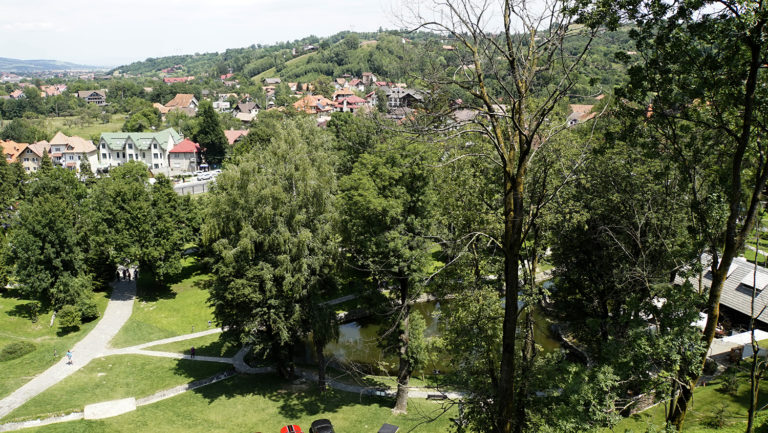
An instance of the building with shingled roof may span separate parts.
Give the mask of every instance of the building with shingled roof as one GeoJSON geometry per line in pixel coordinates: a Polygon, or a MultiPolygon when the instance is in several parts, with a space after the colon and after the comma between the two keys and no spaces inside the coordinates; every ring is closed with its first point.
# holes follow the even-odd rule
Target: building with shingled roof
{"type": "Polygon", "coordinates": [[[48,146],[51,159],[53,163],[72,170],[80,171],[80,166],[84,159],[90,164],[91,170],[95,172],[99,164],[97,147],[90,141],[78,136],[68,136],[59,131],[50,141],[48,146]]]}
{"type": "Polygon", "coordinates": [[[129,161],[140,161],[145,163],[153,173],[168,173],[168,152],[178,143],[182,141],[181,135],[171,127],[162,131],[147,133],[121,132],[102,133],[98,144],[99,160],[99,168],[106,171],[111,167],[119,166],[129,161]]]}
{"type": "Polygon", "coordinates": [[[173,147],[168,154],[168,165],[171,175],[178,175],[184,173],[194,172],[198,170],[202,160],[201,155],[201,149],[200,145],[188,139],[184,139],[173,147]]]}

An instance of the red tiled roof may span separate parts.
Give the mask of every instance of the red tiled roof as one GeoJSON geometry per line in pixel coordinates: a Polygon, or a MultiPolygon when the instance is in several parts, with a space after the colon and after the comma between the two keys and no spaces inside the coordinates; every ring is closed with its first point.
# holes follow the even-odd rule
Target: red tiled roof
{"type": "Polygon", "coordinates": [[[170,153],[196,153],[200,151],[200,147],[199,144],[195,143],[188,139],[185,139],[179,143],[170,150],[170,153]]]}
{"type": "Polygon", "coordinates": [[[167,77],[163,78],[164,83],[169,83],[167,84],[174,83],[181,83],[189,81],[194,80],[195,76],[188,76],[186,77],[167,77]]]}
{"type": "Polygon", "coordinates": [[[230,78],[235,75],[233,73],[229,73],[220,76],[221,80],[226,80],[230,78]]]}
{"type": "Polygon", "coordinates": [[[234,144],[235,141],[239,138],[248,134],[248,130],[225,130],[224,133],[227,138],[230,145],[234,144]]]}

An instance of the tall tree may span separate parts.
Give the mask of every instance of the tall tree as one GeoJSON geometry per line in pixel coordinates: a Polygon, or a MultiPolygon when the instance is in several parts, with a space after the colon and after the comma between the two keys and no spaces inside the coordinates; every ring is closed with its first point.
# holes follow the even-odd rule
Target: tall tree
{"type": "Polygon", "coordinates": [[[218,322],[226,328],[225,335],[254,346],[255,351],[276,360],[281,375],[292,375],[292,347],[305,330],[307,297],[324,290],[337,250],[335,195],[335,177],[329,152],[330,139],[324,131],[317,129],[309,118],[288,122],[274,130],[274,135],[269,142],[242,157],[219,176],[204,214],[203,242],[211,250],[213,276],[210,298],[218,322]]]}
{"type": "Polygon", "coordinates": [[[148,170],[144,163],[132,161],[111,170],[109,177],[100,179],[90,191],[88,204],[90,228],[87,232],[89,240],[89,255],[94,256],[91,262],[94,266],[106,262],[112,266],[110,273],[114,272],[114,266],[137,264],[144,258],[143,249],[148,237],[152,235],[152,204],[148,188],[148,170]]]}
{"type": "Polygon", "coordinates": [[[631,82],[622,95],[639,104],[637,127],[647,129],[654,139],[648,141],[673,159],[688,181],[694,227],[704,244],[703,251],[712,257],[710,268],[713,276],[704,307],[708,320],[701,336],[703,348],[698,352],[698,362],[681,372],[667,419],[676,429],[681,429],[720,316],[720,300],[729,267],[743,245],[746,237],[753,229],[768,175],[767,150],[763,137],[766,131],[763,120],[768,110],[764,87],[766,77],[762,72],[768,43],[764,36],[768,19],[768,10],[761,1],[716,1],[667,3],[652,0],[631,2],[626,7],[639,26],[634,38],[639,50],[643,52],[642,60],[630,70],[631,82]]]}
{"type": "Polygon", "coordinates": [[[194,133],[192,140],[199,144],[204,149],[203,154],[207,163],[217,166],[222,163],[226,155],[226,147],[228,142],[220,123],[219,118],[212,106],[211,102],[207,100],[203,100],[198,109],[197,118],[199,118],[198,128],[194,133]]]}
{"type": "Polygon", "coordinates": [[[43,152],[41,159],[40,166],[40,171],[44,173],[46,173],[50,172],[53,168],[53,164],[51,159],[47,150],[44,149],[43,152]]]}
{"type": "Polygon", "coordinates": [[[149,194],[151,202],[151,213],[146,216],[151,222],[150,228],[151,232],[146,234],[142,243],[141,262],[144,268],[151,273],[160,286],[164,286],[169,277],[177,275],[181,270],[181,255],[184,244],[190,240],[192,227],[188,220],[194,216],[185,212],[189,209],[183,204],[185,199],[177,194],[170,179],[160,173],[149,190],[149,194]]]}
{"type": "Polygon", "coordinates": [[[518,294],[521,288],[519,271],[521,252],[527,234],[534,225],[536,216],[526,198],[528,186],[527,173],[539,150],[561,131],[563,122],[552,119],[553,111],[568,94],[575,82],[576,75],[601,23],[600,8],[591,9],[596,16],[583,14],[575,3],[565,0],[549,1],[539,7],[526,0],[504,0],[499,11],[491,10],[491,3],[478,3],[468,0],[446,0],[435,3],[434,10],[414,12],[420,26],[449,36],[455,40],[460,64],[455,71],[440,70],[431,80],[437,89],[447,89],[446,83],[464,89],[473,97],[464,103],[482,113],[476,119],[485,142],[496,156],[500,169],[500,188],[503,194],[503,212],[504,228],[501,243],[504,259],[504,294],[506,299],[503,326],[502,350],[498,386],[489,402],[496,414],[490,428],[498,432],[522,431],[525,424],[524,402],[519,400],[524,393],[517,387],[520,350],[525,348],[518,345],[518,294]],[[494,16],[501,16],[501,22],[491,31],[489,19],[494,16]],[[572,40],[575,48],[564,54],[563,46],[572,40]],[[586,25],[572,26],[577,20],[586,25]]]}
{"type": "Polygon", "coordinates": [[[10,256],[14,264],[15,278],[19,283],[21,290],[28,298],[40,301],[42,305],[57,310],[66,305],[73,305],[90,295],[90,281],[84,261],[84,253],[77,233],[82,230],[81,213],[81,201],[85,196],[85,188],[76,178],[73,172],[60,168],[44,172],[40,172],[36,181],[30,184],[31,190],[27,199],[21,205],[9,236],[11,245],[10,256]]]}
{"type": "Polygon", "coordinates": [[[360,156],[349,175],[341,179],[343,218],[347,247],[359,267],[368,271],[377,283],[378,288],[391,288],[393,295],[393,309],[389,312],[397,319],[393,329],[396,336],[399,361],[395,412],[406,413],[409,380],[416,366],[412,355],[410,330],[411,304],[422,293],[434,244],[430,237],[435,208],[435,197],[431,164],[436,158],[434,149],[422,142],[410,141],[403,137],[396,137],[376,145],[370,152],[360,156]]]}

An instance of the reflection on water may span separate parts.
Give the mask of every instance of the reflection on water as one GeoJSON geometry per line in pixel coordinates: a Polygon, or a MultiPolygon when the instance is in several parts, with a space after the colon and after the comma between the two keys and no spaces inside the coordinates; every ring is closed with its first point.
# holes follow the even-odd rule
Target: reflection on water
{"type": "MultiPolygon", "coordinates": [[[[386,371],[393,375],[396,371],[398,361],[394,349],[388,350],[385,356],[379,344],[383,325],[380,318],[373,317],[362,320],[339,325],[339,342],[326,345],[325,354],[343,363],[352,362],[366,367],[374,371],[386,371]]],[[[547,322],[537,307],[533,311],[534,323],[534,339],[546,353],[556,350],[561,346],[552,336],[547,322]]],[[[439,322],[437,313],[441,311],[441,301],[415,304],[413,310],[421,312],[426,323],[425,337],[439,336],[439,322]]],[[[452,371],[450,360],[443,356],[436,356],[434,360],[424,367],[424,374],[436,369],[445,372],[452,371]]],[[[313,348],[308,353],[314,354],[313,348]]]]}

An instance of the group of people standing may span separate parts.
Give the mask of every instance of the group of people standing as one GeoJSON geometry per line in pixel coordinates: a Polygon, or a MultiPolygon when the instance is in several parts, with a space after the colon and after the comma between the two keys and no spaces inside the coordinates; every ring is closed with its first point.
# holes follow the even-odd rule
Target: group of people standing
{"type": "Polygon", "coordinates": [[[116,276],[118,281],[123,281],[138,280],[138,268],[134,268],[133,270],[127,268],[123,268],[116,271],[116,276]]]}

